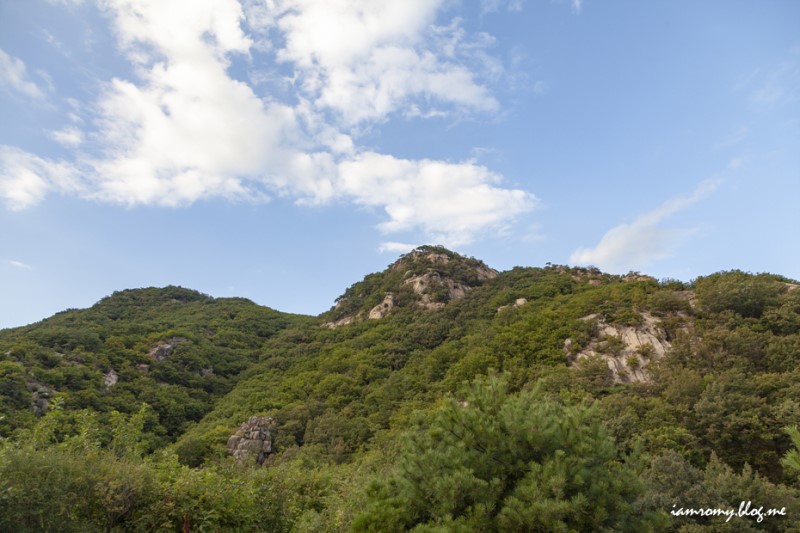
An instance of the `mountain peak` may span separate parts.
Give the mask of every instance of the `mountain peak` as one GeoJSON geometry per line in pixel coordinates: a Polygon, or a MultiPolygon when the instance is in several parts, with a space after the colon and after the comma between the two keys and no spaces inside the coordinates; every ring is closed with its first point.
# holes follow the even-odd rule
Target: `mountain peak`
{"type": "Polygon", "coordinates": [[[411,307],[426,310],[442,308],[450,301],[462,298],[472,289],[497,276],[498,272],[479,260],[462,256],[441,246],[421,246],[402,256],[382,272],[371,274],[352,286],[338,299],[335,307],[323,315],[326,320],[325,326],[332,328],[367,319],[381,319],[398,308],[411,307]]]}

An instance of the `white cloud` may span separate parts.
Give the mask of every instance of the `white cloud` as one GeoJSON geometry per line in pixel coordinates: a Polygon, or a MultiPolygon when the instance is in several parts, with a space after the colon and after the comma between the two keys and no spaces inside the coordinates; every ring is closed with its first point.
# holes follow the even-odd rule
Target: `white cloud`
{"type": "Polygon", "coordinates": [[[390,219],[379,226],[387,233],[405,231],[419,227],[438,242],[452,246],[467,244],[484,230],[500,231],[515,217],[533,208],[536,201],[534,196],[522,190],[503,189],[492,185],[500,181],[500,177],[483,167],[470,162],[450,163],[428,160],[412,161],[372,152],[366,152],[339,164],[342,191],[362,205],[382,206],[390,219]]]}
{"type": "Polygon", "coordinates": [[[578,14],[578,16],[581,12],[583,3],[583,0],[571,0],[571,7],[574,13],[578,14]]]}
{"type": "Polygon", "coordinates": [[[499,104],[485,86],[477,82],[469,63],[471,59],[483,57],[474,50],[475,42],[465,42],[463,30],[455,23],[444,27],[433,24],[444,0],[409,0],[402,2],[375,2],[371,0],[285,0],[276,3],[275,20],[285,39],[286,45],[278,52],[278,59],[296,66],[298,89],[319,108],[333,111],[344,126],[354,127],[367,121],[381,121],[395,111],[406,111],[414,106],[435,108],[437,104],[452,104],[479,111],[495,111],[499,104]]]}
{"type": "Polygon", "coordinates": [[[247,54],[252,43],[239,26],[243,16],[240,4],[234,0],[177,2],[113,0],[107,3],[122,48],[139,68],[140,82],[112,79],[97,105],[94,138],[104,146],[105,156],[88,161],[94,177],[97,198],[129,204],[183,205],[212,196],[262,200],[266,198],[265,186],[280,194],[292,194],[317,200],[330,198],[331,190],[321,175],[333,168],[329,155],[302,151],[313,144],[299,129],[295,112],[290,106],[258,97],[250,86],[228,76],[229,54],[247,54]]]}
{"type": "Polygon", "coordinates": [[[693,230],[663,228],[658,225],[671,215],[688,207],[714,191],[719,186],[719,181],[706,181],[701,183],[691,195],[672,198],[654,210],[639,216],[632,224],[622,224],[609,230],[594,248],[579,248],[572,253],[569,260],[571,264],[594,265],[608,272],[619,273],[641,269],[672,254],[679,243],[693,233],[693,230]]]}
{"type": "Polygon", "coordinates": [[[504,7],[506,7],[509,12],[518,12],[523,10],[525,0],[480,0],[481,8],[481,13],[484,14],[490,13],[498,11],[504,7]]]}
{"type": "Polygon", "coordinates": [[[29,98],[41,100],[45,98],[45,93],[41,88],[28,78],[26,66],[23,61],[18,58],[11,56],[0,48],[0,86],[5,86],[20,93],[29,98]]]}
{"type": "Polygon", "coordinates": [[[73,164],[48,161],[20,150],[7,151],[0,193],[11,207],[17,210],[39,202],[48,189],[80,191],[83,196],[117,203],[180,206],[211,196],[259,202],[277,194],[308,206],[343,200],[381,210],[386,215],[379,227],[385,234],[421,230],[431,239],[453,245],[465,243],[488,231],[501,231],[536,202],[531,193],[501,187],[501,177],[471,161],[457,163],[402,159],[357,147],[351,130],[379,123],[395,112],[426,117],[458,108],[487,111],[498,106],[486,87],[477,82],[477,71],[498,72],[483,50],[493,41],[489,35],[468,39],[457,21],[445,26],[434,25],[443,0],[416,0],[404,2],[281,0],[261,4],[248,0],[243,5],[235,0],[106,0],[100,3],[110,20],[121,50],[135,68],[135,79],[112,79],[103,85],[96,103],[73,105],[73,125],[49,134],[58,142],[77,151],[73,164]],[[252,61],[254,49],[292,67],[296,92],[287,103],[231,76],[229,69],[233,60],[252,61]],[[465,58],[469,50],[476,52],[477,61],[465,58]]]}
{"type": "Polygon", "coordinates": [[[13,267],[24,270],[32,271],[33,269],[31,266],[23,262],[15,260],[8,260],[8,264],[13,267]]]}
{"type": "Polygon", "coordinates": [[[48,190],[54,190],[62,192],[77,192],[80,188],[80,181],[74,168],[71,164],[64,162],[57,162],[46,160],[13,147],[0,145],[0,197],[11,210],[19,210],[29,207],[41,201],[48,190]]]}
{"type": "Polygon", "coordinates": [[[419,247],[419,245],[399,242],[383,242],[378,246],[379,253],[383,253],[388,252],[405,254],[419,247]]]}
{"type": "Polygon", "coordinates": [[[49,131],[50,137],[60,144],[67,147],[78,147],[83,141],[83,133],[80,129],[73,127],[67,127],[60,130],[49,131]]]}

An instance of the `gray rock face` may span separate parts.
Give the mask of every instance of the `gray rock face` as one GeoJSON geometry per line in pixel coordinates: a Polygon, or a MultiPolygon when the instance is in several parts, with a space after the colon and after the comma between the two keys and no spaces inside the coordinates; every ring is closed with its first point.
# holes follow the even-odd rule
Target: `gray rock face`
{"type": "Polygon", "coordinates": [[[499,312],[503,310],[513,308],[517,308],[522,306],[528,303],[528,300],[525,298],[517,298],[513,304],[505,305],[498,308],[497,311],[499,312]]]}
{"type": "Polygon", "coordinates": [[[38,382],[27,382],[27,388],[31,393],[31,407],[35,414],[40,415],[44,414],[47,410],[50,399],[54,392],[52,389],[38,382]]]}
{"type": "Polygon", "coordinates": [[[112,367],[108,372],[104,374],[104,385],[106,389],[113,387],[118,381],[118,375],[112,367]]]}
{"type": "Polygon", "coordinates": [[[262,416],[252,416],[249,420],[241,425],[236,432],[227,441],[228,452],[240,463],[244,463],[253,458],[257,464],[261,465],[272,451],[272,442],[275,431],[275,421],[272,417],[262,416]]]}
{"type": "Polygon", "coordinates": [[[642,313],[642,324],[636,327],[613,325],[607,323],[595,314],[585,316],[581,320],[595,322],[596,334],[588,345],[577,353],[573,353],[574,349],[572,339],[566,339],[563,349],[572,362],[579,365],[582,358],[599,357],[606,361],[613,375],[614,383],[639,382],[650,382],[650,377],[646,369],[649,364],[664,357],[671,348],[671,343],[666,340],[665,332],[660,326],[658,319],[649,313],[642,313]]]}
{"type": "Polygon", "coordinates": [[[393,294],[389,293],[385,295],[383,302],[374,307],[370,312],[367,318],[373,320],[376,319],[380,319],[387,315],[391,310],[394,306],[394,298],[393,294]]]}
{"type": "MultiPolygon", "coordinates": [[[[415,306],[424,310],[434,310],[443,308],[447,302],[463,298],[474,287],[498,276],[498,272],[479,261],[458,256],[451,257],[446,253],[434,250],[429,247],[421,247],[401,257],[389,267],[389,271],[404,272],[402,286],[393,288],[394,292],[386,292],[382,301],[368,311],[363,309],[353,314],[324,323],[323,326],[331,329],[365,320],[379,320],[390,314],[398,307],[406,304],[400,304],[401,299],[397,291],[408,288],[420,297],[415,299],[415,306]],[[448,274],[451,268],[443,268],[455,262],[460,264],[460,269],[454,270],[460,273],[454,276],[462,281],[452,278],[453,274],[448,274]]],[[[346,298],[341,298],[337,303],[335,309],[339,309],[346,303],[346,298]]]]}
{"type": "Polygon", "coordinates": [[[181,337],[174,337],[166,341],[160,341],[148,351],[148,356],[158,362],[164,361],[166,359],[170,356],[178,344],[189,341],[188,339],[181,337]]]}

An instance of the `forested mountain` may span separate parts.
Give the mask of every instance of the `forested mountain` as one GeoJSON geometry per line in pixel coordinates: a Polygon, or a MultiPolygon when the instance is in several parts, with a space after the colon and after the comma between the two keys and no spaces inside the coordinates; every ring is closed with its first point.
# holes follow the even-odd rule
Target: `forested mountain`
{"type": "Polygon", "coordinates": [[[120,291],[85,310],[69,310],[32,325],[0,333],[0,531],[385,531],[796,531],[800,522],[800,460],[789,427],[800,423],[800,295],[797,282],[777,275],[721,272],[686,283],[640,275],[614,276],[592,269],[551,266],[497,272],[478,260],[427,245],[348,288],[329,311],[317,317],[288,315],[236,298],[213,298],[177,287],[120,291]],[[680,508],[738,510],[741,502],[785,513],[777,516],[678,516],[669,513],[680,508]]]}

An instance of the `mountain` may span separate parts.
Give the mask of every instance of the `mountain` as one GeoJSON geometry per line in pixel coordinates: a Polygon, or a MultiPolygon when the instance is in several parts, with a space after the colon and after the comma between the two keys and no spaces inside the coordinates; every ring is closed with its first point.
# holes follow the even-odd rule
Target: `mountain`
{"type": "MultiPolygon", "coordinates": [[[[19,515],[0,519],[0,530],[48,530],[48,517],[81,530],[191,530],[207,526],[217,530],[405,530],[417,526],[447,530],[591,530],[722,531],[724,520],[669,515],[673,507],[736,505],[743,500],[800,513],[796,471],[780,462],[795,446],[784,427],[800,423],[800,295],[797,282],[777,275],[722,271],[687,283],[554,265],[497,272],[478,260],[426,245],[346,289],[330,310],[317,317],[284,314],[237,298],[215,298],[177,287],[123,290],[84,310],[69,310],[32,325],[0,332],[0,474],[0,503],[19,515]],[[66,522],[60,510],[78,508],[66,522]],[[74,459],[89,454],[90,466],[74,459]]],[[[778,516],[747,524],[776,531],[791,530],[792,520],[778,516]]]]}
{"type": "Polygon", "coordinates": [[[33,325],[0,332],[0,365],[4,388],[0,436],[8,436],[15,428],[30,424],[47,409],[52,398],[60,397],[66,410],[89,408],[102,413],[113,411],[134,412],[143,401],[153,408],[157,416],[153,430],[159,441],[168,442],[182,433],[190,423],[200,420],[211,408],[214,402],[229,392],[241,372],[257,360],[263,343],[280,331],[295,325],[309,323],[311,319],[278,312],[239,298],[212,298],[198,292],[178,287],[120,290],[88,309],[65,311],[33,325]]]}
{"type": "Polygon", "coordinates": [[[498,275],[497,271],[488,267],[482,262],[473,258],[465,258],[442,247],[422,246],[403,256],[382,272],[369,275],[362,282],[356,283],[337,299],[335,308],[322,315],[327,318],[326,327],[333,328],[367,319],[381,319],[394,309],[412,306],[422,310],[441,309],[448,301],[461,299],[470,291],[498,275]]]}

